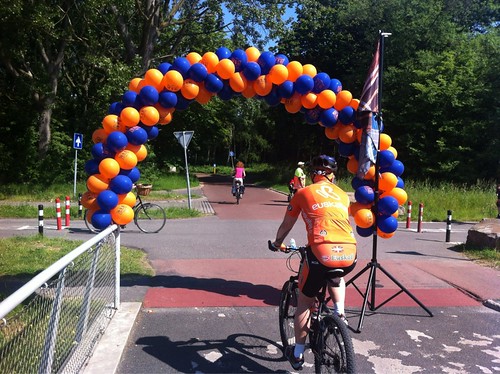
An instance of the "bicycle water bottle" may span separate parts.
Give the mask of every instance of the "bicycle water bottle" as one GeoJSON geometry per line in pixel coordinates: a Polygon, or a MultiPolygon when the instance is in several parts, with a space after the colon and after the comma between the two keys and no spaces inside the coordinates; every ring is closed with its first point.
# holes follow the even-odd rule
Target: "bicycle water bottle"
{"type": "Polygon", "coordinates": [[[290,248],[295,249],[297,248],[296,243],[294,238],[291,238],[290,241],[290,245],[289,243],[290,248]]]}

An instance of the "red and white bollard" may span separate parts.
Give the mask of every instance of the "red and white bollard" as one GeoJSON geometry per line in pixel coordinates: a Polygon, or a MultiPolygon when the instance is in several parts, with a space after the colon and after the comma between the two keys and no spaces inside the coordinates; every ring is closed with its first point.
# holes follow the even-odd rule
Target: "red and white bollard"
{"type": "Polygon", "coordinates": [[[62,230],[62,223],[61,212],[61,208],[60,199],[58,198],[55,199],[56,205],[56,212],[57,226],[57,230],[62,230]]]}
{"type": "Polygon", "coordinates": [[[65,198],[65,226],[68,227],[70,226],[70,198],[71,197],[67,196],[65,198]]]}
{"type": "Polygon", "coordinates": [[[424,204],[420,202],[419,207],[418,224],[417,228],[417,232],[422,232],[422,226],[423,214],[423,210],[424,204]]]}
{"type": "Polygon", "coordinates": [[[409,229],[411,224],[411,220],[412,202],[410,201],[408,201],[407,215],[406,224],[406,229],[409,229]]]}

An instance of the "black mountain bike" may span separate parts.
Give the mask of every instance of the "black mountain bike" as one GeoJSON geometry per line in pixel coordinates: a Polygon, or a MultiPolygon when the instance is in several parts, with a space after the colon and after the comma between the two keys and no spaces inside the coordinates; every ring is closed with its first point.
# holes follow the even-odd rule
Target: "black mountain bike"
{"type": "Polygon", "coordinates": [[[240,201],[244,192],[245,187],[243,186],[239,180],[236,180],[234,184],[234,191],[233,196],[235,196],[236,200],[236,204],[240,205],[239,204],[240,201]]]}
{"type": "MultiPolygon", "coordinates": [[[[315,308],[311,312],[311,321],[309,335],[309,346],[314,355],[315,373],[355,373],[355,354],[351,337],[347,326],[343,320],[327,306],[331,299],[326,297],[326,282],[317,295],[317,302],[315,308]]],[[[267,245],[271,251],[281,250],[286,253],[291,253],[287,260],[287,268],[295,273],[284,284],[280,293],[279,310],[279,327],[284,352],[288,345],[295,345],[294,328],[294,320],[299,292],[298,285],[298,271],[292,268],[291,260],[294,255],[300,256],[300,262],[304,261],[306,247],[291,248],[287,247],[279,249],[273,246],[270,240],[267,245]]]]}
{"type": "MultiPolygon", "coordinates": [[[[157,233],[165,226],[166,220],[166,213],[164,209],[157,204],[148,202],[143,202],[140,196],[147,196],[152,189],[152,185],[140,185],[135,186],[137,192],[136,195],[136,203],[133,208],[134,212],[134,223],[139,229],[141,231],[145,233],[157,233]]],[[[97,233],[103,230],[96,229],[87,218],[88,209],[84,211],[84,221],[87,228],[92,232],[97,233]]],[[[123,229],[126,226],[122,226],[123,229]]]]}

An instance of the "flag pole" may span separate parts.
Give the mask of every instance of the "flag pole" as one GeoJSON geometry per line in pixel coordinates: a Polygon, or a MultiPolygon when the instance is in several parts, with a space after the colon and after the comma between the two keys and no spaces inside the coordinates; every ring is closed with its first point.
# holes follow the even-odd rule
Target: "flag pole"
{"type": "MultiPolygon", "coordinates": [[[[392,34],[379,31],[379,39],[377,47],[377,52],[369,72],[369,75],[365,84],[360,102],[362,108],[362,112],[371,111],[376,114],[376,120],[378,127],[378,132],[376,132],[376,143],[372,138],[372,147],[375,146],[375,177],[373,191],[374,189],[374,200],[373,213],[374,217],[373,232],[373,244],[371,261],[359,272],[346,282],[346,288],[351,283],[363,298],[363,303],[356,333],[361,331],[367,306],[374,311],[381,307],[403,292],[405,293],[432,317],[432,312],[427,308],[409,291],[385,269],[378,263],[377,256],[377,232],[379,189],[379,159],[378,155],[380,140],[380,132],[382,129],[382,79],[383,71],[384,39],[392,34]],[[401,289],[376,307],[376,269],[380,269],[386,276],[401,289]],[[353,282],[368,270],[370,271],[364,294],[360,288],[353,282]],[[378,78],[377,89],[375,92],[369,84],[378,78]],[[376,103],[371,102],[376,94],[376,103]],[[378,58],[378,67],[376,63],[378,58]],[[370,302],[367,300],[370,296],[370,302]]],[[[365,136],[361,144],[366,146],[369,142],[368,136],[365,136]]],[[[360,159],[360,169],[365,174],[367,170],[362,170],[360,159]]],[[[368,121],[372,121],[371,116],[368,121]]],[[[366,133],[366,127],[363,131],[366,133]]]]}

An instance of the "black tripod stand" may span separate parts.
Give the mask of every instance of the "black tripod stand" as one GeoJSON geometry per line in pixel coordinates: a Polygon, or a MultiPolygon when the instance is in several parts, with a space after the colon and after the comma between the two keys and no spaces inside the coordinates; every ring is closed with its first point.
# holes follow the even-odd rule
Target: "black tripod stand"
{"type": "MultiPolygon", "coordinates": [[[[358,325],[357,332],[360,332],[363,322],[367,305],[373,312],[386,304],[400,294],[404,292],[429,314],[429,316],[433,316],[432,312],[428,309],[410,292],[377,262],[377,233],[373,232],[373,242],[372,259],[364,268],[346,283],[346,287],[351,283],[363,298],[363,304],[358,325]],[[400,290],[377,306],[375,305],[376,289],[376,272],[378,268],[381,271],[393,282],[398,286],[400,290]],[[369,275],[367,285],[364,293],[354,282],[369,269],[369,275]]],[[[384,38],[391,34],[380,32],[380,37],[375,57],[370,68],[369,74],[362,93],[360,103],[361,112],[366,120],[372,121],[372,114],[377,113],[376,120],[378,124],[378,129],[382,128],[381,111],[382,77],[383,55],[384,38]]],[[[380,133],[377,132],[378,141],[374,145],[376,155],[375,164],[374,201],[373,213],[374,217],[374,222],[373,227],[377,228],[377,218],[378,214],[377,207],[379,192],[379,170],[378,145],[380,141],[380,133]]],[[[365,137],[365,145],[368,140],[365,137]]]]}

